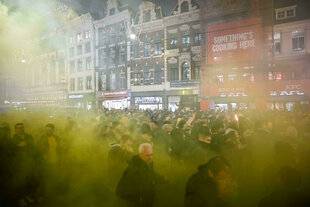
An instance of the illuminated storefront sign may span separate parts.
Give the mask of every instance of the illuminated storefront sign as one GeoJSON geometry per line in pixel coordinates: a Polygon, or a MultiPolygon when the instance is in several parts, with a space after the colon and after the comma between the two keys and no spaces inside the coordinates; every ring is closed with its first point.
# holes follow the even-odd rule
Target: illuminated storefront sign
{"type": "Polygon", "coordinates": [[[78,95],[70,95],[68,96],[70,100],[71,99],[80,99],[84,98],[84,95],[80,94],[78,95]]]}
{"type": "Polygon", "coordinates": [[[305,94],[301,91],[302,89],[302,85],[300,84],[296,84],[298,85],[287,85],[285,86],[285,90],[275,91],[276,90],[270,91],[270,96],[288,96],[299,95],[303,95],[305,94]]]}
{"type": "Polygon", "coordinates": [[[219,88],[218,91],[221,97],[234,97],[247,96],[245,90],[245,88],[241,87],[237,87],[235,88],[219,88]]]}
{"type": "Polygon", "coordinates": [[[260,19],[251,19],[247,20],[225,24],[212,26],[208,27],[208,64],[230,63],[238,61],[251,60],[255,60],[261,58],[261,36],[260,38],[261,26],[260,19]]]}
{"type": "Polygon", "coordinates": [[[229,84],[211,84],[207,85],[202,88],[203,92],[203,96],[208,97],[234,97],[257,96],[302,96],[306,94],[310,94],[310,80],[295,80],[291,81],[290,80],[286,81],[271,81],[251,83],[229,84]]]}
{"type": "Polygon", "coordinates": [[[146,104],[150,103],[151,104],[158,103],[162,103],[162,97],[135,97],[135,103],[138,104],[146,104]]]}
{"type": "Polygon", "coordinates": [[[127,91],[121,91],[117,92],[109,92],[103,93],[103,96],[116,96],[123,95],[127,95],[127,91]]]}

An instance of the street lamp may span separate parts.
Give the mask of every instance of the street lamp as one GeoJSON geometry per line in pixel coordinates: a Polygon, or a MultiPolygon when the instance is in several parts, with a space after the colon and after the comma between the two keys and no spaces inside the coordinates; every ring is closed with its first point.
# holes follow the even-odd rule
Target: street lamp
{"type": "Polygon", "coordinates": [[[132,32],[129,36],[131,40],[136,40],[136,34],[133,33],[132,32]]]}

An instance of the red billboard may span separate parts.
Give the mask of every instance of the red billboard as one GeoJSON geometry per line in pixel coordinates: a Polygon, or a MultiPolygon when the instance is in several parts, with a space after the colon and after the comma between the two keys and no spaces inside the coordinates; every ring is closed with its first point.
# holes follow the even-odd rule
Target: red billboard
{"type": "Polygon", "coordinates": [[[207,31],[208,43],[208,64],[216,64],[236,62],[240,61],[255,60],[260,59],[262,55],[261,27],[260,19],[251,19],[247,20],[212,26],[209,26],[207,31]]]}

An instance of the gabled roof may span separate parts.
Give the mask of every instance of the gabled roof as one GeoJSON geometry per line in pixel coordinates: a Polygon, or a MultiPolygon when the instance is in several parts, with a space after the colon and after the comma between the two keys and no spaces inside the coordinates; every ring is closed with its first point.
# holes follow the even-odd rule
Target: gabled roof
{"type": "MultiPolygon", "coordinates": [[[[200,8],[199,4],[200,2],[200,0],[190,0],[190,2],[192,5],[198,7],[196,8],[200,8]]],[[[180,6],[176,3],[178,3],[178,0],[176,0],[176,2],[175,6],[170,12],[167,16],[173,15],[172,14],[173,12],[179,9],[178,6],[180,6]]]]}

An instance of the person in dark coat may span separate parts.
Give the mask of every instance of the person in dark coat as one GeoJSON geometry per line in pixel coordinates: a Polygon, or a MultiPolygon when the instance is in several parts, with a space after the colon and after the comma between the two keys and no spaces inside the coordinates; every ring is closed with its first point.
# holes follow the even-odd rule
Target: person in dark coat
{"type": "Polygon", "coordinates": [[[153,169],[152,154],[153,152],[151,144],[146,143],[139,145],[139,154],[135,156],[128,162],[128,166],[125,170],[117,186],[116,193],[119,197],[129,202],[132,206],[145,207],[152,207],[154,202],[155,194],[155,185],[158,184],[164,183],[166,182],[164,178],[156,173],[153,169]]]}
{"type": "Polygon", "coordinates": [[[111,143],[110,145],[110,149],[108,155],[108,173],[110,177],[111,185],[115,187],[123,172],[126,167],[127,162],[133,157],[133,153],[134,151],[132,147],[133,144],[131,136],[124,134],[121,138],[119,143],[111,143]]]}
{"type": "Polygon", "coordinates": [[[230,166],[228,162],[224,158],[220,157],[215,157],[205,164],[200,166],[197,173],[190,177],[186,187],[185,200],[185,207],[224,207],[231,206],[228,198],[231,196],[234,191],[234,186],[230,176],[230,166]]]}
{"type": "Polygon", "coordinates": [[[32,148],[33,146],[33,137],[29,134],[25,133],[24,127],[23,123],[17,123],[15,126],[15,132],[16,132],[13,136],[12,140],[18,147],[23,148],[32,148]]]}

